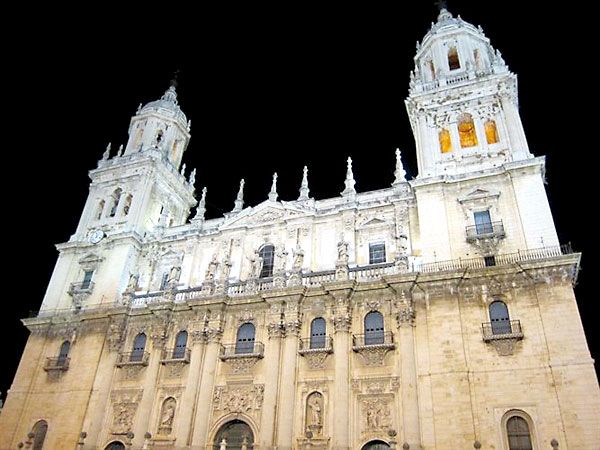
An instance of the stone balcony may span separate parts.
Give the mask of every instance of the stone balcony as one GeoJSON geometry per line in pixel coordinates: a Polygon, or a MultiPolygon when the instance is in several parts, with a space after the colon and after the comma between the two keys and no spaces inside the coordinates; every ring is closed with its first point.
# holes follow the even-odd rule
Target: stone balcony
{"type": "Polygon", "coordinates": [[[70,357],[60,356],[58,357],[48,357],[43,368],[46,372],[57,371],[66,371],[69,369],[70,357]]]}
{"type": "Polygon", "coordinates": [[[474,242],[478,240],[485,239],[492,239],[490,238],[500,239],[505,237],[505,232],[502,220],[496,222],[484,223],[466,227],[466,236],[467,242],[474,242]]]}

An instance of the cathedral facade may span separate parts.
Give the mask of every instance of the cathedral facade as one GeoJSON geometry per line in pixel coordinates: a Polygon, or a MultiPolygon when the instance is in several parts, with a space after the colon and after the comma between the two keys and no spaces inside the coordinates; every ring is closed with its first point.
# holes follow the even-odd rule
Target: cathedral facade
{"type": "Polygon", "coordinates": [[[179,106],[174,85],[158,100],[141,106],[131,120],[128,143],[112,156],[110,146],[91,174],[90,192],[77,229],[67,243],[58,244],[59,257],[38,315],[22,321],[31,333],[0,419],[0,449],[45,449],[114,450],[126,449],[359,450],[395,448],[428,450],[481,448],[503,450],[600,448],[600,393],[573,291],[581,256],[559,242],[544,186],[545,159],[530,152],[518,111],[517,79],[480,29],[444,10],[418,47],[406,105],[416,143],[419,176],[407,181],[398,150],[394,182],[389,188],[356,193],[350,157],[344,190],[339,197],[319,200],[311,198],[306,167],[297,201],[278,200],[276,173],[267,200],[256,206],[244,206],[244,179],[232,210],[221,218],[205,219],[206,190],[195,200],[195,170],[187,176],[181,162],[190,138],[189,122],[179,106]]]}

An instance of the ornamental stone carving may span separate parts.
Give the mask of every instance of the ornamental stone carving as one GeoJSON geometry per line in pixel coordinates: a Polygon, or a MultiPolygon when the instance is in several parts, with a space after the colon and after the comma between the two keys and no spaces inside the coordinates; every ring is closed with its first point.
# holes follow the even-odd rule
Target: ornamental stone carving
{"type": "Polygon", "coordinates": [[[330,352],[324,351],[318,352],[308,352],[303,355],[305,358],[310,369],[316,370],[317,369],[324,369],[326,364],[327,358],[330,352]]]}
{"type": "Polygon", "coordinates": [[[163,403],[159,419],[158,430],[158,434],[165,435],[171,434],[173,427],[173,423],[175,418],[176,404],[176,400],[172,397],[168,397],[163,403]]]}
{"type": "Polygon", "coordinates": [[[367,347],[363,348],[359,351],[363,359],[364,364],[368,366],[383,366],[385,362],[385,358],[386,354],[390,351],[390,347],[378,347],[375,346],[371,347],[367,347]]]}
{"type": "Polygon", "coordinates": [[[334,316],[333,320],[335,332],[349,332],[352,323],[352,319],[351,314],[347,313],[343,315],[334,316]]]}
{"type": "Polygon", "coordinates": [[[322,436],[325,412],[324,409],[324,402],[323,395],[318,392],[314,392],[308,396],[306,402],[306,415],[305,419],[306,427],[306,431],[311,432],[313,436],[322,436]]]}
{"type": "Polygon", "coordinates": [[[390,404],[390,397],[379,397],[381,398],[368,399],[364,399],[361,406],[362,410],[363,432],[380,431],[387,431],[392,425],[392,418],[390,404]]]}
{"type": "Polygon", "coordinates": [[[125,434],[131,431],[135,414],[137,410],[143,391],[142,389],[122,389],[124,390],[113,391],[111,394],[112,412],[113,416],[111,429],[114,434],[125,434]]]}
{"type": "Polygon", "coordinates": [[[244,358],[232,358],[227,360],[227,363],[230,368],[232,374],[247,374],[252,373],[254,367],[260,358],[256,357],[248,357],[244,358]]]}
{"type": "Polygon", "coordinates": [[[241,413],[250,414],[262,408],[264,396],[264,385],[260,384],[246,384],[240,385],[235,384],[231,385],[216,386],[213,395],[213,409],[219,411],[226,413],[241,413]]]}

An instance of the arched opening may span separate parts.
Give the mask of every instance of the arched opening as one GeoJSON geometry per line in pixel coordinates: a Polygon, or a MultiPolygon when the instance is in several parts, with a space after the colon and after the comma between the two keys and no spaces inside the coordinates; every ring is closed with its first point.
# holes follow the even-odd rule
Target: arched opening
{"type": "Polygon", "coordinates": [[[432,60],[427,60],[425,64],[427,72],[429,73],[429,77],[431,81],[435,80],[435,68],[434,64],[432,60]]]}
{"type": "Polygon", "coordinates": [[[127,216],[130,210],[132,201],[132,195],[130,194],[126,196],[124,205],[123,210],[123,215],[126,216],[127,216]]]}
{"type": "Polygon", "coordinates": [[[321,318],[315,318],[311,323],[310,348],[313,349],[322,348],[326,347],[326,323],[325,319],[321,318]]]}
{"type": "Polygon", "coordinates": [[[375,345],[384,343],[384,324],[383,317],[381,313],[377,311],[373,311],[368,313],[365,317],[364,322],[364,328],[365,336],[364,341],[365,345],[375,345]]]}
{"type": "Polygon", "coordinates": [[[481,70],[482,68],[481,55],[479,50],[478,49],[474,49],[473,52],[473,56],[476,70],[481,70]]]}
{"type": "Polygon", "coordinates": [[[173,424],[175,416],[176,405],[177,403],[174,397],[169,397],[165,399],[162,405],[159,422],[158,429],[159,434],[166,435],[170,435],[173,428],[173,424]]]}
{"type": "Polygon", "coordinates": [[[524,418],[518,416],[514,416],[509,418],[506,426],[509,445],[509,450],[533,450],[531,436],[528,423],[524,418]]]}
{"type": "Polygon", "coordinates": [[[105,205],[105,201],[101,199],[98,205],[95,217],[96,217],[96,220],[100,220],[102,218],[102,214],[104,210],[105,205]]]}
{"type": "Polygon", "coordinates": [[[174,359],[182,359],[185,357],[185,353],[187,344],[188,335],[187,331],[183,330],[185,331],[180,331],[177,335],[175,340],[175,344],[172,357],[174,359]]]}
{"type": "Polygon", "coordinates": [[[68,357],[71,345],[69,341],[64,341],[61,346],[59,352],[58,358],[57,361],[57,366],[65,366],[68,360],[68,357]]]}
{"type": "Polygon", "coordinates": [[[111,207],[109,213],[109,217],[115,217],[118,207],[122,193],[122,189],[118,188],[113,192],[112,197],[112,202],[111,207]]]}
{"type": "Polygon", "coordinates": [[[460,116],[458,123],[458,128],[460,139],[461,147],[463,148],[476,146],[478,142],[475,129],[475,125],[471,114],[465,113],[460,116]]]}
{"type": "Polygon", "coordinates": [[[245,323],[239,327],[237,334],[237,338],[236,342],[235,353],[238,354],[253,353],[254,349],[255,335],[255,326],[251,323],[245,323]]]}
{"type": "Polygon", "coordinates": [[[233,420],[223,425],[217,433],[214,441],[213,450],[249,450],[254,448],[254,437],[251,428],[245,422],[238,420],[233,420]]]}
{"type": "Polygon", "coordinates": [[[125,445],[122,443],[118,441],[114,441],[110,443],[105,447],[105,450],[125,450],[125,445]]]}
{"type": "Polygon", "coordinates": [[[273,275],[274,255],[274,245],[268,244],[262,247],[259,251],[259,256],[262,260],[262,264],[260,274],[260,278],[270,277],[273,275]]]}
{"type": "Polygon", "coordinates": [[[41,420],[36,422],[32,429],[33,435],[34,433],[32,450],[42,450],[47,432],[48,428],[48,424],[45,420],[41,420]]]}
{"type": "Polygon", "coordinates": [[[439,141],[441,153],[448,153],[452,151],[452,147],[451,138],[449,131],[446,129],[442,129],[439,133],[439,141]]]}
{"type": "Polygon", "coordinates": [[[135,362],[142,361],[144,356],[146,341],[146,336],[144,333],[140,333],[135,337],[130,357],[130,361],[135,362]]]}
{"type": "Polygon", "coordinates": [[[484,125],[487,143],[490,144],[494,144],[500,141],[499,140],[496,124],[494,120],[487,120],[484,125]]]}
{"type": "Polygon", "coordinates": [[[450,71],[459,69],[461,67],[458,52],[456,47],[451,47],[448,52],[448,63],[450,71]]]}
{"type": "Polygon", "coordinates": [[[379,440],[375,440],[369,442],[362,447],[362,450],[378,450],[389,449],[391,448],[388,444],[383,441],[379,440]]]}
{"type": "Polygon", "coordinates": [[[505,303],[501,301],[493,301],[489,307],[489,311],[492,333],[496,335],[507,334],[511,333],[511,328],[509,315],[507,307],[505,303]]]}

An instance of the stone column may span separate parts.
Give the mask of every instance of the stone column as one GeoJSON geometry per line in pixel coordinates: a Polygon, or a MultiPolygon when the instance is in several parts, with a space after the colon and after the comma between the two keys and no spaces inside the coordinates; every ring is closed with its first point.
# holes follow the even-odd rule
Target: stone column
{"type": "Polygon", "coordinates": [[[208,423],[212,406],[212,398],[214,386],[214,380],[218,359],[222,334],[221,326],[208,328],[205,331],[207,341],[202,370],[202,377],[198,394],[192,441],[192,446],[203,449],[210,444],[207,442],[208,436],[208,423]]]}
{"type": "Polygon", "coordinates": [[[295,413],[296,373],[298,342],[298,335],[301,321],[292,319],[286,323],[286,334],[283,344],[281,371],[281,382],[279,388],[278,429],[277,438],[277,450],[291,450],[293,447],[293,426],[295,413]]]}
{"type": "Polygon", "coordinates": [[[194,405],[201,377],[201,371],[205,338],[204,334],[200,331],[191,331],[191,336],[192,344],[185,388],[181,397],[178,411],[178,415],[175,419],[178,424],[176,435],[178,445],[188,444],[190,439],[190,435],[193,418],[194,405]]]}
{"type": "Polygon", "coordinates": [[[401,366],[401,399],[402,426],[403,434],[402,441],[407,442],[413,448],[420,448],[420,428],[417,383],[417,376],[415,356],[414,335],[414,310],[412,305],[404,299],[400,302],[401,306],[397,313],[398,333],[398,337],[396,340],[400,346],[400,358],[397,359],[401,366]]]}
{"type": "Polygon", "coordinates": [[[262,408],[261,425],[258,440],[260,444],[260,448],[265,450],[273,448],[275,444],[275,429],[279,380],[279,374],[281,343],[284,332],[283,326],[276,317],[276,321],[269,323],[268,330],[269,340],[265,349],[265,360],[267,363],[265,373],[265,387],[263,404],[262,408]]]}
{"type": "Polygon", "coordinates": [[[350,419],[350,403],[349,360],[351,356],[351,348],[350,343],[351,335],[350,331],[351,323],[351,314],[347,311],[338,311],[334,319],[334,327],[335,331],[334,338],[335,380],[334,392],[334,396],[331,403],[333,404],[333,441],[332,450],[350,450],[350,445],[349,425],[350,419]]]}

